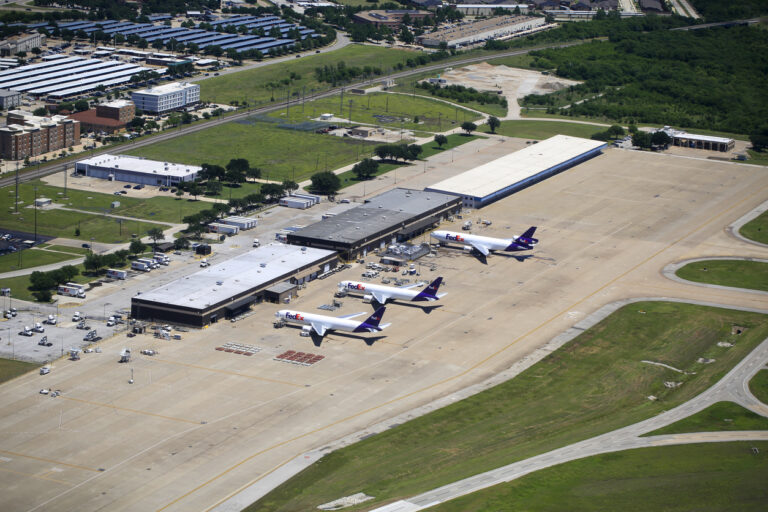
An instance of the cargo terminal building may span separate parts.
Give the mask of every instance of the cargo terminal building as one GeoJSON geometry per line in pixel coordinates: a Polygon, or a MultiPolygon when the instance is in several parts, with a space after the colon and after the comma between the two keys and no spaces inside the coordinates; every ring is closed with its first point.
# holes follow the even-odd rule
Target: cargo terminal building
{"type": "Polygon", "coordinates": [[[364,256],[375,249],[383,249],[389,244],[409,239],[430,229],[444,218],[461,210],[461,199],[453,195],[400,188],[396,188],[372,198],[361,205],[315,223],[287,235],[288,243],[303,246],[337,251],[342,259],[349,260],[364,256]]]}
{"type": "Polygon", "coordinates": [[[424,191],[437,192],[458,196],[465,208],[480,208],[543,180],[600,154],[607,144],[605,142],[562,135],[557,135],[550,138],[430,186],[424,191]]]}
{"type": "Polygon", "coordinates": [[[249,308],[251,304],[258,302],[271,295],[276,295],[279,299],[290,295],[297,285],[311,280],[335,267],[339,260],[334,251],[272,243],[161,286],[155,289],[132,297],[131,316],[136,319],[180,324],[202,327],[222,319],[236,316],[249,308]]]}

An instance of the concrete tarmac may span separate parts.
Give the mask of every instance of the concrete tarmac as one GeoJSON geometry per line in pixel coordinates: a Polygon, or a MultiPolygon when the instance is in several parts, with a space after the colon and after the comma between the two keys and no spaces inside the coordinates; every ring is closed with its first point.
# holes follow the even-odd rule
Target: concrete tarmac
{"type": "MultiPolygon", "coordinates": [[[[251,486],[270,480],[297,458],[424,405],[503,373],[606,304],[635,297],[666,297],[683,300],[700,299],[741,308],[766,309],[765,297],[736,290],[714,290],[673,282],[662,276],[662,268],[671,262],[711,255],[767,258],[768,250],[730,237],[724,227],[765,201],[768,178],[761,167],[610,149],[607,153],[463,218],[493,220],[493,224],[475,232],[493,236],[511,236],[537,224],[540,243],[531,255],[519,259],[492,254],[485,265],[457,248],[440,248],[437,257],[422,260],[422,279],[442,275],[447,282],[442,306],[429,312],[405,305],[389,305],[385,321],[393,323],[380,337],[331,334],[317,347],[292,328],[273,329],[273,313],[283,306],[260,304],[246,320],[186,333],[181,341],[162,341],[145,336],[128,339],[120,335],[102,343],[103,353],[74,362],[59,361],[47,377],[29,374],[0,386],[0,469],[5,471],[0,485],[6,510],[211,510],[251,486]],[[273,359],[287,348],[324,355],[325,359],[311,368],[284,363],[273,359]],[[254,345],[262,350],[251,357],[213,350],[227,341],[254,345]],[[136,356],[128,366],[116,363],[121,347],[158,349],[158,356],[136,356]],[[63,391],[57,398],[37,394],[43,386],[63,391]]],[[[493,138],[432,159],[426,167],[415,165],[397,172],[397,185],[419,188],[527,145],[525,140],[493,138]]],[[[338,280],[360,277],[361,265],[328,279],[310,283],[291,307],[309,312],[330,301],[338,280]]],[[[346,298],[339,315],[371,309],[356,299],[346,298]]],[[[392,173],[364,185],[380,191],[394,185],[392,173]]],[[[360,183],[348,192],[353,198],[372,194],[360,183]]],[[[222,258],[241,249],[219,249],[222,258]]],[[[440,227],[458,230],[460,220],[440,227]]]]}

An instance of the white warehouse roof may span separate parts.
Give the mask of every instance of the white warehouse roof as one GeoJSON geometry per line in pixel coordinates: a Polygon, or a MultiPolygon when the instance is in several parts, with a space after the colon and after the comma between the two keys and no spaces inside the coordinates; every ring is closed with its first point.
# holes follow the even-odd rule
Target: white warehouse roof
{"type": "Polygon", "coordinates": [[[605,142],[563,135],[557,135],[550,138],[445,180],[428,187],[427,190],[450,193],[457,195],[483,198],[586,153],[605,146],[605,142]]]}
{"type": "Polygon", "coordinates": [[[107,168],[116,169],[145,174],[182,177],[187,176],[191,173],[198,173],[202,168],[198,166],[157,161],[131,156],[121,155],[103,154],[87,159],[78,161],[76,165],[87,165],[99,168],[107,168]]]}
{"type": "Polygon", "coordinates": [[[199,87],[199,84],[193,84],[186,82],[174,82],[153,87],[133,92],[135,94],[156,95],[158,96],[191,88],[199,87]]]}
{"type": "Polygon", "coordinates": [[[172,281],[149,292],[143,293],[135,298],[143,300],[191,308],[204,309],[247,291],[268,283],[283,276],[288,276],[300,268],[322,260],[334,254],[334,251],[275,243],[271,243],[185,277],[172,281]]]}

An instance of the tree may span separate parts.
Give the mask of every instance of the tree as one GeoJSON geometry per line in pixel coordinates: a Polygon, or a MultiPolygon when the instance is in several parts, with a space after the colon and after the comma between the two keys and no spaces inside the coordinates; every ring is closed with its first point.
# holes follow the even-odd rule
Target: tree
{"type": "Polygon", "coordinates": [[[147,234],[153,241],[153,247],[155,251],[157,248],[157,241],[164,239],[164,234],[161,228],[154,227],[148,230],[147,234]]]}
{"type": "Polygon", "coordinates": [[[399,37],[402,42],[406,44],[411,44],[413,43],[415,39],[413,33],[406,27],[408,26],[403,25],[399,37]]]}
{"type": "Polygon", "coordinates": [[[665,132],[660,130],[651,134],[650,142],[652,146],[664,146],[669,144],[672,142],[672,138],[665,132]]]}
{"type": "Polygon", "coordinates": [[[139,48],[144,49],[148,47],[148,43],[146,39],[140,38],[136,44],[139,48]]]}
{"type": "Polygon", "coordinates": [[[448,141],[447,136],[440,134],[436,135],[435,135],[434,139],[435,143],[437,143],[440,148],[442,148],[442,145],[446,144],[448,141]]]}
{"type": "Polygon", "coordinates": [[[227,169],[225,175],[225,179],[230,185],[234,185],[239,184],[246,181],[245,174],[238,169],[234,168],[230,168],[232,169],[227,169]]]}
{"type": "Polygon", "coordinates": [[[495,133],[495,131],[500,125],[501,124],[499,119],[498,118],[494,116],[490,116],[488,120],[488,124],[491,131],[491,133],[495,133]]]}
{"type": "Polygon", "coordinates": [[[477,125],[471,122],[467,121],[466,121],[461,124],[461,129],[465,131],[467,135],[470,135],[473,130],[474,132],[477,128],[477,125]]]}
{"type": "Polygon", "coordinates": [[[128,249],[132,254],[137,255],[144,252],[146,245],[138,239],[131,240],[131,242],[128,249]]]}
{"type": "Polygon", "coordinates": [[[178,237],[174,242],[174,249],[179,250],[185,249],[189,248],[190,244],[189,239],[185,237],[178,237]]]}
{"type": "Polygon", "coordinates": [[[200,184],[196,182],[194,182],[189,186],[188,193],[193,196],[194,196],[195,201],[200,194],[202,192],[202,188],[200,184]]]}
{"type": "Polygon", "coordinates": [[[298,189],[299,187],[298,183],[295,182],[291,180],[285,180],[281,183],[283,188],[286,192],[290,193],[298,189]]]}
{"type": "Polygon", "coordinates": [[[205,190],[205,194],[209,196],[216,196],[220,194],[223,187],[220,181],[210,181],[206,183],[205,190]]]}
{"type": "Polygon", "coordinates": [[[644,148],[649,148],[651,145],[651,138],[650,134],[646,132],[639,131],[632,135],[632,144],[637,147],[644,148]]]}
{"type": "Polygon", "coordinates": [[[275,201],[281,197],[282,197],[285,191],[281,184],[271,183],[266,183],[261,186],[261,193],[267,198],[271,201],[275,201]]]}
{"type": "Polygon", "coordinates": [[[31,52],[35,55],[39,55],[43,52],[42,51],[39,47],[35,47],[31,49],[31,52]]]}
{"type": "Polygon", "coordinates": [[[247,178],[254,180],[261,178],[262,172],[260,168],[256,167],[250,168],[250,167],[246,170],[245,174],[247,178]]]}
{"type": "Polygon", "coordinates": [[[80,99],[74,103],[74,107],[77,112],[84,111],[89,109],[89,105],[88,101],[84,99],[80,99]]]}
{"type": "Polygon", "coordinates": [[[33,111],[33,115],[42,117],[46,116],[48,112],[46,108],[44,107],[39,107],[33,111]]]}
{"type": "Polygon", "coordinates": [[[104,260],[102,256],[98,254],[91,252],[86,255],[83,265],[85,269],[90,272],[95,272],[104,266],[104,260]]]}
{"type": "Polygon", "coordinates": [[[317,173],[311,176],[311,187],[314,192],[327,195],[331,195],[338,191],[341,187],[341,182],[337,175],[330,171],[323,172],[317,173]]]}
{"type": "Polygon", "coordinates": [[[353,166],[352,171],[356,176],[360,180],[366,180],[376,175],[379,165],[377,161],[367,158],[353,166]]]}
{"type": "Polygon", "coordinates": [[[749,136],[753,151],[762,151],[768,148],[768,124],[760,127],[751,132],[749,136]]]}

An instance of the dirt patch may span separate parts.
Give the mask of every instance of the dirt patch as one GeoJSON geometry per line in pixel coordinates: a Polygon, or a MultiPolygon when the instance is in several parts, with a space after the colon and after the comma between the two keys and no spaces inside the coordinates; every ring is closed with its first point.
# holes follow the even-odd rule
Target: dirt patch
{"type": "Polygon", "coordinates": [[[502,65],[496,66],[484,62],[445,72],[441,76],[450,85],[461,85],[483,91],[501,92],[506,98],[508,102],[508,114],[502,119],[520,119],[520,108],[517,100],[529,94],[546,94],[580,83],[576,81],[563,79],[536,71],[510,67],[502,65]]]}

